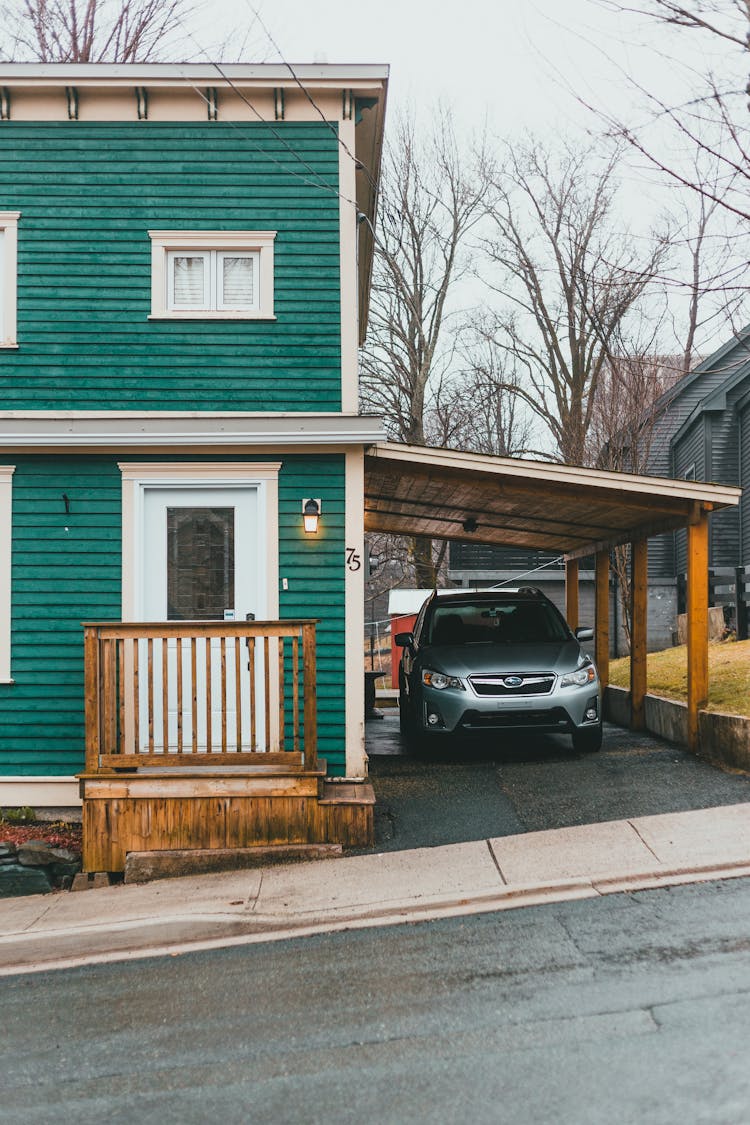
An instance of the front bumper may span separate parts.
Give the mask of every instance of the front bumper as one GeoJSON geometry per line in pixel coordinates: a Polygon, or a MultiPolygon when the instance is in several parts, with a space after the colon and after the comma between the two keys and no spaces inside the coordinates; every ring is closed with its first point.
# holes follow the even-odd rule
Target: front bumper
{"type": "Polygon", "coordinates": [[[417,717],[420,728],[426,732],[444,733],[479,731],[532,729],[540,732],[565,733],[596,726],[601,720],[601,694],[598,679],[586,685],[563,688],[558,686],[548,695],[514,696],[509,698],[479,697],[470,690],[423,688],[417,717]],[[586,712],[596,709],[596,718],[587,718],[586,712]]]}

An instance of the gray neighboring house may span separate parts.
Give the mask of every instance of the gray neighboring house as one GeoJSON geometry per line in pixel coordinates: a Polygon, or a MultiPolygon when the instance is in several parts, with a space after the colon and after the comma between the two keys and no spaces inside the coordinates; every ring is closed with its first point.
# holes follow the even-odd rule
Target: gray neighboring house
{"type": "MultiPolygon", "coordinates": [[[[746,634],[748,593],[745,584],[750,582],[750,325],[674,383],[660,398],[648,423],[650,447],[647,472],[657,476],[671,476],[743,487],[740,506],[715,514],[710,524],[710,565],[712,569],[712,604],[725,604],[732,625],[746,634]]],[[[458,585],[491,585],[512,581],[520,574],[545,565],[525,579],[545,590],[560,608],[564,608],[564,579],[562,564],[553,564],[554,556],[464,543],[450,544],[448,578],[458,585]]],[[[660,536],[649,541],[649,650],[656,650],[673,644],[677,613],[684,611],[682,577],[686,570],[686,535],[684,531],[660,536]]],[[[593,566],[581,561],[580,622],[593,621],[593,566]]],[[[617,599],[613,589],[611,601],[611,630],[613,655],[627,651],[619,623],[617,599]]]]}

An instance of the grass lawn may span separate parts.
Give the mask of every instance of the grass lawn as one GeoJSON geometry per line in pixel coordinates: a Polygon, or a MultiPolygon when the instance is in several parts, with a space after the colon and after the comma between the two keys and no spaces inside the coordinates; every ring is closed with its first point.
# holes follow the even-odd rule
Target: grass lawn
{"type": "MultiPolygon", "coordinates": [[[[750,640],[745,641],[715,643],[709,644],[709,710],[750,716],[750,640]]],[[[649,653],[647,660],[649,693],[683,701],[687,701],[687,646],[679,646],[659,652],[649,653]]],[[[616,686],[629,688],[630,659],[627,657],[610,662],[610,682],[616,686]]]]}

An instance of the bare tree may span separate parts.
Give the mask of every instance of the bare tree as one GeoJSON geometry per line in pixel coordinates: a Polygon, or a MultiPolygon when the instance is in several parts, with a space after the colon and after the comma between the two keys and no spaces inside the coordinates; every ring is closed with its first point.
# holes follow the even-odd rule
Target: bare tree
{"type": "Polygon", "coordinates": [[[472,452],[503,457],[522,457],[531,451],[532,427],[528,411],[519,394],[520,378],[510,359],[495,346],[490,333],[484,328],[468,340],[465,350],[466,368],[452,384],[437,397],[432,425],[435,432],[431,436],[432,443],[446,445],[472,452]]]}
{"type": "MultiPolygon", "coordinates": [[[[368,340],[362,354],[361,392],[364,409],[383,415],[390,435],[397,440],[418,444],[445,433],[445,418],[439,420],[450,399],[451,370],[455,363],[462,319],[454,293],[471,266],[465,247],[467,237],[482,217],[488,185],[484,161],[473,164],[460,150],[449,113],[437,112],[430,135],[418,142],[414,116],[403,115],[397,119],[384,156],[368,340]]],[[[446,546],[441,544],[436,558],[430,540],[414,540],[413,561],[418,586],[434,586],[446,546]]]]}
{"type": "Polygon", "coordinates": [[[7,0],[0,8],[3,32],[0,56],[10,60],[69,63],[129,62],[146,62],[156,57],[163,58],[176,44],[183,20],[192,10],[191,0],[7,0]]]}
{"type": "MultiPolygon", "coordinates": [[[[656,91],[627,74],[635,95],[633,121],[624,121],[602,110],[601,106],[589,107],[606,122],[610,133],[624,140],[654,167],[681,185],[699,194],[740,220],[750,219],[750,124],[747,97],[750,92],[750,0],[644,0],[640,3],[623,0],[597,0],[601,6],[616,13],[648,18],[676,30],[698,34],[706,48],[702,74],[696,65],[685,68],[685,96],[670,105],[656,91]],[[715,162],[719,175],[707,179],[694,174],[694,154],[715,162]]],[[[670,66],[674,70],[676,61],[670,56],[670,66]]]]}
{"type": "Polygon", "coordinates": [[[488,211],[492,229],[484,244],[491,265],[488,283],[500,297],[501,308],[491,332],[492,343],[505,358],[506,366],[524,376],[500,385],[523,400],[552,436],[555,456],[566,463],[581,464],[588,460],[588,439],[602,374],[614,342],[657,275],[666,255],[667,243],[663,236],[640,242],[619,231],[614,211],[616,155],[603,160],[594,147],[579,151],[566,144],[557,156],[550,156],[541,144],[532,140],[520,146],[506,146],[506,163],[494,177],[494,198],[488,211]]]}

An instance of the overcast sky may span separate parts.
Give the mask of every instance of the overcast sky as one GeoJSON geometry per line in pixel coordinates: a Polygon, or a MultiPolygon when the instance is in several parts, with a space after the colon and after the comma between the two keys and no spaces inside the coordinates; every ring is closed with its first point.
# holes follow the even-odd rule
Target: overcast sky
{"type": "MultiPolygon", "coordinates": [[[[577,134],[602,133],[604,112],[631,124],[641,124],[649,114],[634,84],[638,83],[672,106],[694,96],[709,63],[723,76],[728,75],[733,55],[714,37],[658,25],[653,19],[613,10],[617,5],[606,0],[451,0],[386,0],[358,5],[349,0],[198,0],[201,12],[188,52],[194,58],[215,58],[216,43],[225,39],[224,59],[292,62],[377,63],[390,64],[389,119],[403,106],[413,106],[425,123],[438,100],[452,106],[460,133],[467,137],[486,123],[490,135],[504,139],[529,129],[553,147],[561,132],[573,141],[577,134]]],[[[666,202],[675,203],[675,187],[631,151],[620,170],[622,189],[618,203],[622,228],[636,237],[659,225],[666,202]]],[[[727,330],[724,320],[708,324],[699,345],[705,352],[720,343],[727,330]]],[[[674,165],[673,139],[660,123],[659,150],[674,165]]],[[[673,316],[680,322],[683,299],[679,285],[673,288],[673,316]]],[[[739,67],[746,61],[735,51],[739,67]]],[[[745,86],[740,73],[737,88],[745,86]]]]}
{"type": "Polygon", "coordinates": [[[208,6],[197,37],[202,46],[216,40],[217,32],[231,35],[228,58],[249,29],[251,51],[271,62],[279,57],[253,13],[256,8],[286,61],[301,63],[314,61],[387,63],[391,66],[390,105],[396,107],[406,102],[427,106],[440,98],[452,104],[463,120],[480,122],[486,113],[493,128],[505,134],[517,128],[530,128],[541,133],[591,127],[593,118],[575,97],[624,113],[635,96],[619,69],[670,95],[679,96],[685,81],[682,64],[697,61],[705,46],[695,35],[657,28],[650,20],[610,12],[600,0],[389,0],[357,5],[348,0],[225,0],[208,6]]]}

